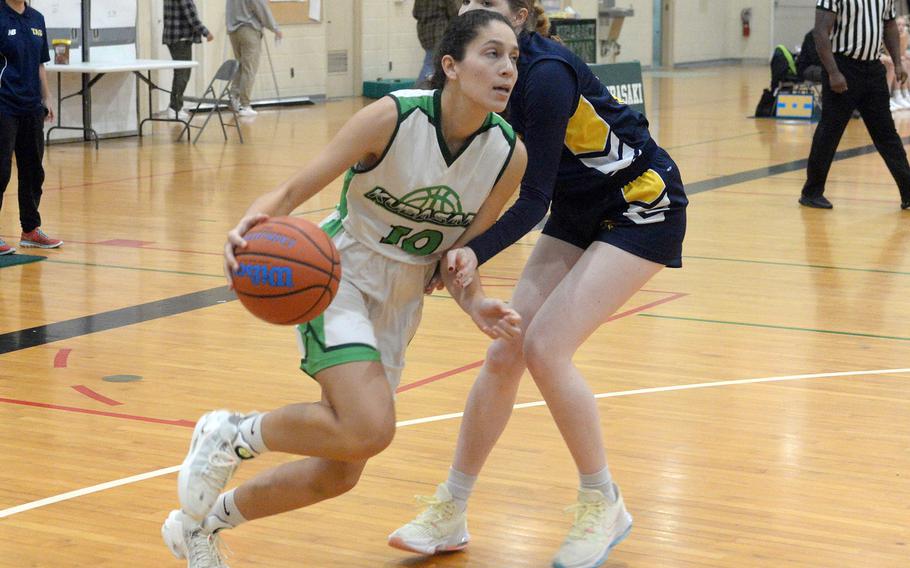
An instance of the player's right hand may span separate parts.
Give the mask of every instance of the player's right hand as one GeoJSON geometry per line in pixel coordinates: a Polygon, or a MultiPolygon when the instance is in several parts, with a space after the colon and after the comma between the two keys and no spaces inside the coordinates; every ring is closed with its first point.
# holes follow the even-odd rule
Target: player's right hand
{"type": "Polygon", "coordinates": [[[829,82],[831,90],[836,93],[842,93],[847,92],[848,88],[846,80],[843,74],[838,71],[829,75],[829,82]]]}
{"type": "Polygon", "coordinates": [[[227,240],[224,246],[224,264],[223,268],[228,284],[229,289],[233,289],[232,275],[238,270],[239,266],[235,256],[235,250],[241,250],[247,247],[247,243],[243,237],[251,228],[267,220],[270,216],[260,213],[243,217],[238,223],[227,235],[227,240]]]}
{"type": "Polygon", "coordinates": [[[521,323],[522,319],[519,313],[502,300],[491,298],[484,298],[476,307],[470,315],[480,330],[492,339],[501,339],[510,340],[520,337],[522,332],[521,323]]]}

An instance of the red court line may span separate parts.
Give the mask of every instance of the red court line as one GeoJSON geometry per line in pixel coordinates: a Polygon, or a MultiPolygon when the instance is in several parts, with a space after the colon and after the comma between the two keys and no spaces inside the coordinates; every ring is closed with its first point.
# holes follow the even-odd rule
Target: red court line
{"type": "Polygon", "coordinates": [[[114,406],[122,405],[123,403],[117,401],[104,396],[88,387],[84,385],[73,385],[71,388],[82,394],[107,405],[114,406]]]}
{"type": "MultiPolygon", "coordinates": [[[[101,416],[161,424],[188,427],[195,427],[195,422],[181,419],[171,420],[94,410],[44,403],[4,398],[0,397],[0,403],[13,404],[101,416]]],[[[396,392],[403,392],[482,366],[483,359],[457,368],[399,387],[396,392]]],[[[670,293],[668,297],[616,314],[607,321],[611,321],[639,313],[653,307],[687,296],[687,293],[670,293]]]]}
{"type": "Polygon", "coordinates": [[[241,163],[218,166],[203,167],[142,175],[110,180],[100,180],[87,182],[76,185],[61,186],[49,188],[45,187],[43,192],[54,191],[58,191],[88,187],[95,185],[152,179],[160,177],[173,176],[183,174],[230,168],[253,167],[284,168],[297,169],[300,167],[280,164],[245,164],[241,163]]]}
{"type": "MultiPolygon", "coordinates": [[[[60,186],[49,188],[45,187],[43,192],[54,191],[58,191],[83,188],[103,184],[111,184],[132,181],[137,181],[147,179],[151,179],[159,177],[172,176],[181,174],[206,171],[211,170],[222,169],[218,166],[212,166],[210,167],[196,168],[151,174],[118,179],[92,181],[77,185],[60,186]]],[[[227,168],[232,166],[223,166],[227,168]]]]}
{"type": "Polygon", "coordinates": [[[665,298],[660,299],[626,311],[615,314],[608,319],[608,322],[635,314],[668,302],[687,296],[689,294],[683,293],[671,293],[671,295],[665,298]]]}
{"type": "Polygon", "coordinates": [[[193,428],[196,422],[181,419],[173,420],[125,414],[74,407],[52,404],[20,400],[4,398],[0,398],[0,403],[5,403],[49,409],[116,418],[160,424],[188,427],[193,428]]]}
{"type": "Polygon", "coordinates": [[[407,385],[401,386],[396,390],[396,394],[402,392],[460,373],[472,369],[479,367],[484,363],[482,359],[455,369],[448,371],[423,379],[414,382],[407,385]]]}
{"type": "Polygon", "coordinates": [[[72,350],[73,349],[66,348],[64,349],[60,349],[55,356],[54,363],[54,368],[66,368],[68,361],[68,357],[72,350]]]}
{"type": "Polygon", "coordinates": [[[98,241],[94,244],[113,246],[132,248],[140,248],[150,244],[154,244],[154,241],[146,241],[127,239],[109,239],[111,240],[98,241]]]}
{"type": "MultiPolygon", "coordinates": [[[[440,380],[465,371],[480,367],[483,363],[483,360],[479,360],[461,367],[448,371],[399,387],[396,391],[396,394],[402,392],[440,380]]],[[[663,292],[669,295],[666,297],[643,305],[611,316],[607,321],[611,321],[639,313],[648,309],[683,297],[689,295],[685,293],[663,292]]]]}

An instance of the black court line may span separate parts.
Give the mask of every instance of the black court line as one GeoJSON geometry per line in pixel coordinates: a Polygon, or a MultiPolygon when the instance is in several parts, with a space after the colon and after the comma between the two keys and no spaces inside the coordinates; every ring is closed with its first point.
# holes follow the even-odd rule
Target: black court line
{"type": "MultiPolygon", "coordinates": [[[[728,175],[692,183],[684,183],[687,196],[731,185],[742,183],[793,171],[805,170],[807,165],[807,159],[801,159],[795,161],[728,175]]],[[[835,154],[834,161],[838,161],[861,156],[877,152],[874,144],[840,151],[835,154]]],[[[903,137],[902,141],[904,145],[910,144],[910,137],[903,137]]],[[[799,197],[794,194],[794,198],[799,197]]]]}
{"type": "Polygon", "coordinates": [[[8,333],[0,335],[0,355],[63,340],[171,316],[229,301],[235,300],[237,296],[225,286],[169,298],[129,307],[8,333]]]}
{"type": "MultiPolygon", "coordinates": [[[[121,309],[42,326],[11,332],[0,335],[0,355],[84,335],[131,325],[207,307],[236,299],[235,295],[225,286],[121,309]]],[[[691,195],[776,175],[806,169],[807,158],[794,161],[686,184],[686,194],[691,195]]],[[[874,144],[836,152],[834,160],[839,161],[876,152],[874,144]]],[[[905,145],[910,144],[910,136],[901,139],[905,145]]]]}

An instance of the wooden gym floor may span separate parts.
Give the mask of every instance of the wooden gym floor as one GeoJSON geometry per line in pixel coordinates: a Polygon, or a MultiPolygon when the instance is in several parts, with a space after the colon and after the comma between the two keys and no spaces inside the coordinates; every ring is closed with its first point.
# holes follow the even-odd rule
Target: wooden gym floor
{"type": "MultiPolygon", "coordinates": [[[[636,522],[630,538],[612,552],[607,567],[906,567],[910,562],[910,211],[900,211],[897,189],[859,120],[849,125],[826,189],[836,209],[821,212],[796,205],[814,126],[808,123],[748,119],[768,78],[767,66],[745,66],[646,74],[646,98],[654,136],[677,160],[692,196],[683,270],[664,270],[588,341],[576,359],[599,398],[610,464],[636,522]]],[[[177,502],[175,481],[196,417],[211,408],[265,409],[318,397],[316,384],[298,371],[292,330],[260,324],[224,291],[220,257],[224,235],[255,196],[280,182],[311,157],[365,100],[357,99],[263,112],[244,126],[248,144],[226,143],[212,126],[196,147],[172,141],[177,131],[160,125],[147,137],[102,141],[100,151],[81,143],[50,146],[42,211],[45,230],[67,241],[43,262],[0,269],[0,500],[0,567],[178,567],[160,540],[158,527],[177,502]]],[[[444,293],[427,299],[424,322],[411,348],[398,399],[399,430],[393,445],[369,464],[361,484],[346,496],[304,510],[255,522],[225,534],[232,567],[544,567],[566,533],[577,480],[572,462],[532,382],[526,376],[512,420],[477,485],[469,515],[472,543],[465,552],[426,560],[385,546],[386,535],[416,513],[413,494],[430,494],[447,473],[464,400],[488,342],[444,293]]],[[[539,233],[532,233],[483,268],[488,293],[507,297],[539,233]]],[[[0,237],[19,242],[14,178],[0,216],[0,237]]],[[[338,181],[297,212],[317,222],[337,202],[338,181]]],[[[273,453],[242,467],[238,480],[288,459],[273,453]]],[[[910,135],[909,111],[895,116],[902,136],[910,135]]]]}

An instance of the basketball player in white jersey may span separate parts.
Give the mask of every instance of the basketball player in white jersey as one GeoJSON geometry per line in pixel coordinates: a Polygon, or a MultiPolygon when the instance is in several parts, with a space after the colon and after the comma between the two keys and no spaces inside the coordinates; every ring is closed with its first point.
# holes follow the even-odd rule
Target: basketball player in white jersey
{"type": "MultiPolygon", "coordinates": [[[[462,245],[490,227],[521,180],[527,160],[525,150],[509,125],[495,113],[504,110],[516,78],[517,37],[506,19],[494,12],[474,11],[451,22],[436,55],[446,80],[442,89],[398,91],[364,108],[353,116],[315,160],[282,185],[256,199],[227,238],[224,266],[229,273],[238,267],[233,250],[245,246],[243,234],[270,216],[287,215],[347,170],[340,205],[322,225],[341,253],[343,274],[337,295],[325,313],[297,329],[303,370],[318,382],[323,392],[320,402],[292,404],[266,413],[241,414],[223,410],[207,413],[198,422],[177,482],[181,509],[171,512],[162,528],[163,538],[176,558],[187,558],[190,568],[224,567],[215,532],[233,528],[244,522],[292,510],[343,494],[355,486],[368,459],[389,446],[395,431],[394,391],[400,379],[406,345],[414,335],[420,317],[424,289],[446,250],[462,245]],[[222,491],[242,459],[252,459],[269,450],[308,456],[265,472],[227,492],[222,491]]],[[[490,338],[507,338],[520,334],[520,316],[501,301],[485,298],[476,282],[467,288],[451,287],[455,299],[490,338]]]]}

